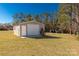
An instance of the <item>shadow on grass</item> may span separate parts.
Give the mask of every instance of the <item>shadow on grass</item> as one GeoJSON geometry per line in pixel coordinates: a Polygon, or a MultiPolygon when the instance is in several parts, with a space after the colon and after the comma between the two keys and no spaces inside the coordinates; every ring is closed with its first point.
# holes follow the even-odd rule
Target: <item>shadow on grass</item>
{"type": "Polygon", "coordinates": [[[62,37],[53,36],[43,35],[45,36],[35,37],[29,37],[27,38],[39,39],[60,39],[62,37]]]}
{"type": "Polygon", "coordinates": [[[79,42],[79,36],[78,36],[76,38],[79,42]]]}

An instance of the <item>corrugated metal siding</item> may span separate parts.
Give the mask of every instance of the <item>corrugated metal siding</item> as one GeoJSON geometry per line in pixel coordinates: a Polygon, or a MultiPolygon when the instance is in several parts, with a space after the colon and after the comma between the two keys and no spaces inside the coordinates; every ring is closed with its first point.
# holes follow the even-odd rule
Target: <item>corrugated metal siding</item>
{"type": "Polygon", "coordinates": [[[26,36],[27,35],[26,32],[26,25],[21,25],[22,33],[21,34],[22,36],[26,36]]]}
{"type": "Polygon", "coordinates": [[[20,26],[15,26],[13,27],[14,33],[15,35],[20,36],[20,26]]]}

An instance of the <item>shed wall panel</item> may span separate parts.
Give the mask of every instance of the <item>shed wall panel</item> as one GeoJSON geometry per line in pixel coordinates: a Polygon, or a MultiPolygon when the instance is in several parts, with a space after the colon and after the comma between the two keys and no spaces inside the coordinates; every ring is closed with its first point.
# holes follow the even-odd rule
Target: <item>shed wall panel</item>
{"type": "Polygon", "coordinates": [[[27,35],[26,32],[26,25],[21,25],[22,33],[21,32],[22,36],[26,36],[27,35]]]}
{"type": "Polygon", "coordinates": [[[18,36],[20,36],[20,26],[14,26],[14,34],[18,36]]]}

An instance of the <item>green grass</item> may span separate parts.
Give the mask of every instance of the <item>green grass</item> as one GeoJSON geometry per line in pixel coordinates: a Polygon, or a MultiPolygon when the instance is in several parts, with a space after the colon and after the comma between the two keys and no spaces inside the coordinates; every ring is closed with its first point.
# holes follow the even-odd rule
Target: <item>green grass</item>
{"type": "Polygon", "coordinates": [[[23,55],[27,56],[31,55],[29,56],[51,56],[55,55],[53,56],[58,55],[58,56],[67,55],[65,56],[70,55],[68,56],[72,55],[79,55],[79,40],[76,40],[76,36],[74,35],[64,34],[50,33],[46,33],[44,37],[37,38],[33,37],[35,38],[26,37],[28,38],[21,38],[14,35],[12,31],[0,31],[0,55],[5,56],[3,55],[8,56],[6,55],[11,56],[25,56],[23,55]]]}

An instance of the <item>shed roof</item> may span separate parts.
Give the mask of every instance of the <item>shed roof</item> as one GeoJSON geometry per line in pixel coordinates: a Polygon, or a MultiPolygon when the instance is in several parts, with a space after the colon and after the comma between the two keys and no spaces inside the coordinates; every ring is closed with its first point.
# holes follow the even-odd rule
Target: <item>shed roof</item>
{"type": "Polygon", "coordinates": [[[41,23],[34,20],[33,21],[29,21],[20,23],[21,24],[25,24],[32,23],[39,24],[41,23]]]}
{"type": "Polygon", "coordinates": [[[32,21],[23,22],[18,24],[17,25],[29,24],[44,24],[39,22],[38,22],[34,20],[32,21]]]}

